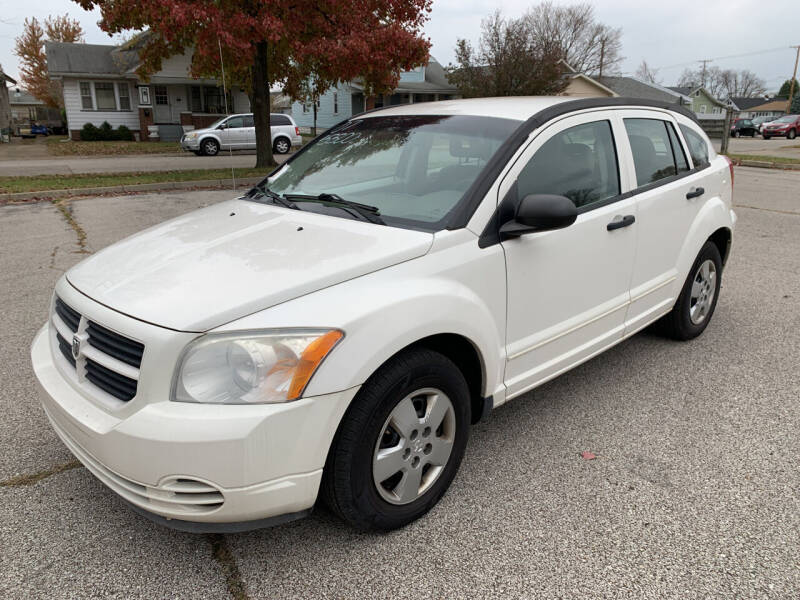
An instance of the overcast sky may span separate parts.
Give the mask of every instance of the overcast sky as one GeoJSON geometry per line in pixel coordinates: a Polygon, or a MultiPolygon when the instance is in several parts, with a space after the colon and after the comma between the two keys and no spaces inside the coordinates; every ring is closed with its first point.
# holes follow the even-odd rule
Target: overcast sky
{"type": "MultiPolygon", "coordinates": [[[[772,0],[767,3],[750,0],[676,0],[653,2],[649,0],[603,0],[593,2],[598,19],[605,24],[623,28],[622,53],[626,57],[621,66],[624,72],[632,74],[643,58],[653,67],[661,67],[659,75],[665,85],[673,85],[685,66],[696,67],[699,59],[716,59],[712,64],[725,68],[750,69],[765,79],[769,90],[775,90],[792,74],[795,52],[788,46],[800,44],[800,0],[772,0]]],[[[523,0],[504,0],[499,3],[488,0],[434,0],[431,18],[426,27],[426,33],[432,41],[432,55],[445,65],[453,60],[455,41],[460,37],[478,40],[481,19],[500,5],[507,16],[519,16],[534,3],[523,0]]],[[[108,36],[97,27],[98,13],[87,13],[70,0],[39,0],[29,3],[2,0],[3,7],[0,13],[0,63],[8,74],[15,78],[18,74],[18,59],[12,52],[15,38],[20,32],[24,18],[32,16],[42,19],[47,16],[67,13],[81,22],[89,43],[111,43],[108,36]]]]}

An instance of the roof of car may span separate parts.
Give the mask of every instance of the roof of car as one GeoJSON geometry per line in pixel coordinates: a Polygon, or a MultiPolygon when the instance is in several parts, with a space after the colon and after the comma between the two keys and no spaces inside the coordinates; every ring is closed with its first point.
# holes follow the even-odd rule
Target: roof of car
{"type": "Polygon", "coordinates": [[[612,97],[614,98],[590,98],[559,96],[516,96],[510,97],[475,98],[396,105],[377,109],[353,117],[364,118],[406,115],[461,115],[494,117],[524,121],[547,110],[548,113],[565,113],[590,108],[617,107],[654,107],[682,113],[692,119],[697,118],[683,106],[646,99],[612,97]]]}

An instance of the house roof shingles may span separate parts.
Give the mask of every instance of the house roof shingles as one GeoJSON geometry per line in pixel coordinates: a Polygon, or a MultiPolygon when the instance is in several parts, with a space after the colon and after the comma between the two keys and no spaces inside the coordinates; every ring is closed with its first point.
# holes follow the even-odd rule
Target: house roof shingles
{"type": "Polygon", "coordinates": [[[54,75],[79,74],[108,75],[119,75],[123,74],[135,65],[137,60],[135,51],[124,51],[116,46],[108,45],[66,43],[46,41],[45,48],[49,74],[54,75]]]}
{"type": "Polygon", "coordinates": [[[770,101],[770,98],[762,97],[731,97],[730,100],[738,109],[744,111],[763,104],[770,101]]]}
{"type": "Polygon", "coordinates": [[[598,81],[622,97],[629,97],[660,101],[677,104],[681,101],[681,96],[686,95],[675,91],[671,88],[665,88],[661,86],[643,81],[633,77],[619,76],[606,76],[597,78],[598,81]]]}

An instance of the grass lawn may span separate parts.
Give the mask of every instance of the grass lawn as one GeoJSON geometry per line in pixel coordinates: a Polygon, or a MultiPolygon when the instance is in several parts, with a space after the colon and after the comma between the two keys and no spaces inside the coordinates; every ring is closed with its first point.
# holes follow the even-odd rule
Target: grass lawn
{"type": "MultiPolygon", "coordinates": [[[[0,176],[0,193],[30,192],[52,190],[142,184],[150,183],[221,179],[228,179],[232,176],[230,168],[175,171],[119,173],[80,174],[68,175],[46,175],[11,177],[7,176],[0,176]]],[[[265,176],[271,169],[240,168],[234,170],[236,178],[245,177],[265,176]]]]}
{"type": "Polygon", "coordinates": [[[119,141],[65,142],[66,136],[52,136],[47,139],[47,149],[49,154],[55,156],[108,156],[138,154],[151,154],[182,153],[179,142],[141,142],[119,141]]]}
{"type": "Polygon", "coordinates": [[[731,159],[738,160],[747,160],[788,164],[796,164],[800,165],[800,158],[778,156],[764,155],[736,154],[730,153],[728,155],[731,159]]]}

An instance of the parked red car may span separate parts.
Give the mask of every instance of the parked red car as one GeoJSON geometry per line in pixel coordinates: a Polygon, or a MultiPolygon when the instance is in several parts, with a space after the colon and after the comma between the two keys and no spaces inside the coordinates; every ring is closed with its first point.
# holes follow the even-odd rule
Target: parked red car
{"type": "Polygon", "coordinates": [[[763,138],[766,140],[775,136],[786,137],[793,140],[800,132],[800,115],[786,115],[774,121],[764,124],[762,131],[763,138]]]}

